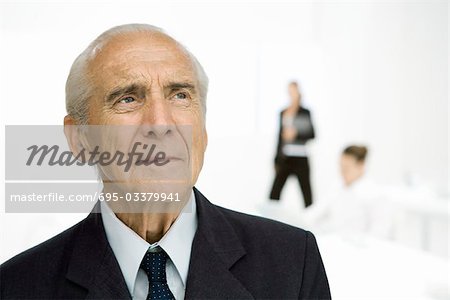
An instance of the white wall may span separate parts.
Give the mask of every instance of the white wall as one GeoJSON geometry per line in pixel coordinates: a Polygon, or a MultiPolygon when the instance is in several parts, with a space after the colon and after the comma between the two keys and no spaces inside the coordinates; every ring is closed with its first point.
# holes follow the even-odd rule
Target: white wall
{"type": "MultiPolygon", "coordinates": [[[[412,176],[439,194],[448,195],[448,7],[447,1],[414,2],[410,1],[361,1],[243,3],[239,2],[157,2],[137,1],[59,2],[47,1],[30,3],[10,1],[0,3],[0,64],[1,116],[2,124],[61,124],[64,116],[64,84],[72,61],[98,34],[112,26],[124,23],[143,22],[160,26],[182,42],[200,59],[210,77],[210,86],[207,121],[209,141],[205,165],[197,186],[215,203],[245,211],[257,213],[257,205],[266,201],[272,179],[278,112],[287,102],[286,83],[292,79],[298,79],[304,92],[305,104],[311,108],[317,132],[317,139],[311,144],[312,172],[315,195],[319,198],[333,181],[338,179],[337,161],[339,153],[346,144],[354,142],[368,143],[371,150],[369,176],[380,182],[399,186],[412,176]]],[[[2,230],[0,262],[67,227],[84,216],[22,215],[1,214],[1,226],[13,231],[2,230]]],[[[293,210],[300,209],[299,194],[293,182],[289,182],[285,196],[287,203],[293,210]]],[[[4,146],[4,133],[0,139],[4,146]]]]}

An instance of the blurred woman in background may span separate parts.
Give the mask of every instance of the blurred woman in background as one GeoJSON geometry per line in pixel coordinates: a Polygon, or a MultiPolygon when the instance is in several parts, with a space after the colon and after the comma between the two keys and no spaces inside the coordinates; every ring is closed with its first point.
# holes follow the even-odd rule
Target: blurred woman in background
{"type": "Polygon", "coordinates": [[[344,149],[340,161],[340,168],[343,181],[345,186],[349,187],[363,176],[365,171],[365,163],[368,150],[366,146],[358,146],[352,145],[344,149]]]}
{"type": "Polygon", "coordinates": [[[331,232],[343,234],[347,236],[353,236],[363,234],[371,234],[379,237],[390,238],[390,226],[392,222],[392,214],[388,211],[389,207],[385,205],[385,198],[380,189],[365,175],[366,171],[366,163],[368,152],[367,146],[361,145],[350,145],[343,150],[340,159],[340,171],[342,179],[340,186],[336,188],[324,199],[307,210],[304,217],[307,224],[315,230],[326,232],[331,232]]]}
{"type": "Polygon", "coordinates": [[[279,128],[277,151],[275,159],[275,169],[276,173],[270,194],[270,200],[279,200],[281,192],[286,182],[287,178],[291,175],[295,175],[298,179],[303,197],[305,207],[312,205],[312,194],[310,180],[310,170],[306,145],[307,142],[315,137],[314,128],[312,124],[310,111],[302,106],[301,99],[301,95],[297,82],[294,81],[289,84],[288,88],[290,99],[290,105],[280,113],[280,130],[279,128]]]}

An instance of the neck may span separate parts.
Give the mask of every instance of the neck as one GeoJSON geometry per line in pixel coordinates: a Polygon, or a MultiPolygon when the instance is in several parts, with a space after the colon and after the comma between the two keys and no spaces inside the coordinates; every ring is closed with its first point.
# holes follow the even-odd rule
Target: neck
{"type": "Polygon", "coordinates": [[[179,212],[177,213],[116,213],[116,215],[121,221],[149,243],[154,243],[160,240],[169,229],[172,225],[178,216],[179,212]]]}
{"type": "MultiPolygon", "coordinates": [[[[160,240],[170,228],[181,212],[184,207],[189,201],[190,196],[192,192],[192,187],[182,187],[174,190],[178,201],[171,201],[148,203],[144,201],[125,201],[125,196],[122,196],[119,201],[109,201],[108,205],[118,218],[127,226],[149,243],[154,243],[160,240]]],[[[103,193],[112,195],[126,195],[127,189],[116,184],[104,184],[103,193]]],[[[147,194],[145,193],[130,193],[127,194],[147,194]]]]}
{"type": "Polygon", "coordinates": [[[346,186],[349,187],[354,185],[355,183],[356,182],[360,180],[363,175],[362,173],[361,175],[359,175],[351,180],[347,182],[346,181],[346,186]]]}
{"type": "Polygon", "coordinates": [[[298,109],[300,106],[301,105],[297,102],[291,102],[290,107],[292,109],[298,109]]]}

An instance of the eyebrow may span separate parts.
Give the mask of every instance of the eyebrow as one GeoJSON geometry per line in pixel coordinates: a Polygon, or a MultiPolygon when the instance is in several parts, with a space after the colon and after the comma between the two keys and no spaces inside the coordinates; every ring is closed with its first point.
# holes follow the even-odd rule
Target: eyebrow
{"type": "Polygon", "coordinates": [[[194,84],[190,82],[169,82],[164,88],[164,89],[168,89],[172,91],[175,90],[184,89],[188,89],[191,93],[196,94],[196,88],[194,84]]]}

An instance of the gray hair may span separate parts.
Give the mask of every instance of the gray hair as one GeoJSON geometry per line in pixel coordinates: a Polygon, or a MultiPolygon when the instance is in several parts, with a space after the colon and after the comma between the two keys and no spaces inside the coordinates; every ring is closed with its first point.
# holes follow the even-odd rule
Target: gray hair
{"type": "Polygon", "coordinates": [[[198,80],[199,94],[204,117],[206,113],[206,103],[209,80],[202,66],[194,55],[180,43],[168,35],[160,28],[152,25],[144,24],[126,24],[111,28],[100,35],[75,59],[70,70],[66,83],[66,107],[67,113],[75,119],[80,125],[84,125],[88,123],[88,101],[92,95],[92,91],[93,87],[87,75],[89,63],[93,60],[100,49],[109,41],[113,38],[124,34],[140,32],[161,33],[172,39],[187,55],[190,59],[192,63],[198,80]]]}

